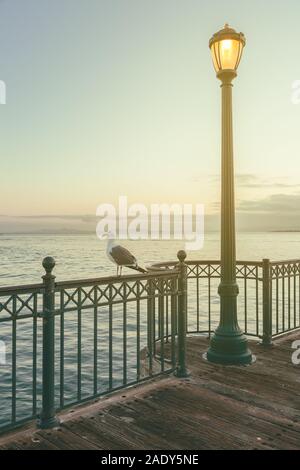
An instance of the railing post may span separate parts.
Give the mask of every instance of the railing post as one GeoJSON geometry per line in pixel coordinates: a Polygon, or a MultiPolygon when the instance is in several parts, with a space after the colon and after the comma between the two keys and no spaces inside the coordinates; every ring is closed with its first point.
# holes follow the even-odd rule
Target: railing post
{"type": "Polygon", "coordinates": [[[271,272],[270,268],[271,268],[269,259],[263,259],[263,330],[262,345],[268,347],[272,346],[272,314],[271,301],[272,303],[271,294],[271,272]]]}
{"type": "Polygon", "coordinates": [[[155,353],[155,341],[154,334],[155,316],[154,318],[155,312],[155,288],[152,278],[148,282],[148,288],[147,311],[147,334],[148,349],[149,361],[149,374],[152,375],[153,373],[153,360],[155,353]]]}
{"type": "Polygon", "coordinates": [[[185,263],[186,255],[185,251],[180,250],[177,255],[179,262],[176,266],[179,271],[178,288],[178,355],[176,373],[175,371],[176,376],[181,378],[188,377],[190,374],[186,366],[186,345],[187,323],[187,266],[185,263]]]}
{"type": "Polygon", "coordinates": [[[60,425],[55,413],[55,358],[54,354],[55,340],[54,309],[55,311],[55,276],[51,273],[55,265],[55,260],[50,257],[46,257],[43,261],[43,266],[46,272],[46,273],[43,277],[44,288],[43,301],[43,349],[42,372],[42,409],[39,420],[38,426],[43,429],[52,428],[60,425]]]}

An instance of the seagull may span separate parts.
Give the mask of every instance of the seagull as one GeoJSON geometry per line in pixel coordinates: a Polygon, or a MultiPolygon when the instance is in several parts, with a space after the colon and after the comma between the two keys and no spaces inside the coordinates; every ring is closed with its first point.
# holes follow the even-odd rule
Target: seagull
{"type": "Polygon", "coordinates": [[[106,252],[107,256],[113,263],[117,265],[117,276],[121,276],[123,266],[127,267],[134,270],[144,273],[148,272],[138,265],[137,261],[134,255],[128,250],[122,246],[118,244],[110,233],[107,233],[108,239],[106,252]]]}

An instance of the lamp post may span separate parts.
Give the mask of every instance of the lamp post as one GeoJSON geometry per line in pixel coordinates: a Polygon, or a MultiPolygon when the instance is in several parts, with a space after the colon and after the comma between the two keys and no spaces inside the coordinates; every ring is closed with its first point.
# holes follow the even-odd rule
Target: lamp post
{"type": "Polygon", "coordinates": [[[212,55],[213,63],[217,74],[217,78],[221,80],[222,98],[222,178],[221,201],[221,280],[218,291],[220,298],[221,309],[220,314],[220,323],[211,340],[210,347],[207,353],[207,359],[212,362],[223,364],[249,364],[253,359],[247,343],[247,339],[239,327],[237,317],[237,297],[239,292],[236,280],[236,261],[235,228],[234,179],[233,152],[232,111],[232,81],[237,77],[237,70],[246,41],[244,35],[235,31],[226,24],[222,30],[213,35],[209,43],[212,55]]]}

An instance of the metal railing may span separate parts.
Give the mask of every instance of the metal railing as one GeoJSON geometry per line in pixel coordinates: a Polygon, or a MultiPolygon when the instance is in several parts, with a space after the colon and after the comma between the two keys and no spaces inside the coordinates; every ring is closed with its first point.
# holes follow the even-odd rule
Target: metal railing
{"type": "MultiPolygon", "coordinates": [[[[171,271],[60,282],[55,282],[55,277],[52,273],[55,263],[52,258],[45,258],[43,265],[46,271],[42,284],[0,288],[0,338],[6,344],[6,364],[0,365],[0,431],[8,430],[36,417],[40,427],[45,428],[57,425],[56,411],[133,385],[158,375],[173,372],[181,366],[180,355],[176,354],[175,334],[177,337],[177,305],[182,305],[181,296],[187,294],[179,291],[181,284],[180,261],[177,268],[171,271]],[[165,338],[167,334],[168,340],[168,355],[165,354],[165,338]]],[[[185,323],[185,310],[182,314],[185,323]]]]}
{"type": "MultiPolygon", "coordinates": [[[[220,261],[213,261],[209,260],[205,261],[186,261],[187,267],[188,300],[187,311],[187,332],[190,334],[207,334],[210,336],[218,325],[220,312],[220,305],[218,291],[218,286],[220,282],[221,268],[220,261]]],[[[239,287],[238,306],[238,319],[241,327],[247,335],[259,338],[263,338],[263,262],[243,261],[238,261],[236,267],[236,274],[239,287]]],[[[150,270],[172,270],[177,263],[173,262],[157,263],[152,266],[150,270]]]]}
{"type": "Polygon", "coordinates": [[[268,273],[268,280],[270,287],[270,291],[269,295],[270,301],[269,306],[270,314],[270,332],[272,332],[272,337],[275,338],[283,334],[291,331],[300,328],[300,260],[287,260],[289,261],[273,262],[266,262],[266,270],[268,273]]]}
{"type": "MultiPolygon", "coordinates": [[[[146,274],[57,282],[52,272],[55,264],[53,258],[46,258],[43,263],[46,272],[42,284],[0,288],[0,340],[6,343],[6,364],[0,364],[0,431],[10,429],[38,416],[40,427],[49,427],[57,424],[56,411],[125,388],[161,374],[176,372],[178,376],[186,376],[186,334],[211,334],[218,324],[219,316],[219,298],[217,291],[220,278],[220,261],[185,261],[185,252],[178,252],[178,262],[154,264],[146,274]]],[[[264,346],[271,345],[273,339],[287,332],[300,328],[300,260],[277,262],[264,261],[260,262],[237,262],[236,273],[240,291],[238,299],[239,324],[248,336],[260,338],[264,346]]]]}
{"type": "MultiPolygon", "coordinates": [[[[236,275],[239,288],[238,305],[238,320],[241,327],[248,336],[260,338],[264,345],[270,345],[275,338],[283,334],[300,328],[300,260],[292,260],[272,262],[268,258],[260,261],[237,261],[236,266],[236,275]]],[[[220,261],[186,261],[187,267],[188,303],[187,308],[187,334],[211,334],[219,324],[220,303],[218,293],[218,286],[220,281],[221,269],[220,261]]],[[[153,264],[149,270],[172,270],[176,263],[172,262],[153,264]]]]}

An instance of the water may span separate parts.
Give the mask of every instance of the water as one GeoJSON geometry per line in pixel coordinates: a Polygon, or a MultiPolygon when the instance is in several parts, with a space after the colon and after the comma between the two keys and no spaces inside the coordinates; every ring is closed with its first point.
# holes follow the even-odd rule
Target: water
{"type": "MultiPolygon", "coordinates": [[[[42,259],[49,254],[56,259],[55,273],[57,280],[62,280],[92,278],[115,274],[116,269],[107,258],[105,254],[106,243],[91,235],[61,235],[57,236],[43,235],[22,235],[14,236],[2,235],[0,239],[0,286],[21,285],[40,282],[43,274],[42,259]]],[[[238,235],[237,258],[241,260],[261,260],[267,257],[274,261],[300,258],[300,233],[243,233],[238,235]]],[[[32,375],[32,320],[19,320],[17,334],[17,419],[29,416],[31,411],[32,375]]],[[[142,266],[155,262],[176,260],[176,253],[185,246],[179,241],[129,241],[121,243],[134,253],[142,266]]],[[[77,371],[76,369],[77,355],[76,323],[77,319],[76,311],[66,315],[64,336],[65,340],[65,374],[66,402],[76,400],[77,371]]],[[[10,420],[11,394],[11,366],[12,362],[11,345],[12,336],[11,324],[0,323],[0,339],[7,343],[7,365],[0,367],[0,426],[10,420]]],[[[83,397],[92,393],[93,324],[93,311],[85,310],[82,319],[82,377],[83,397]]],[[[97,336],[99,343],[99,353],[98,372],[103,390],[108,385],[108,311],[104,310],[99,318],[99,328],[97,336]]],[[[113,342],[114,346],[114,386],[122,385],[122,366],[123,336],[122,310],[114,312],[113,342]]],[[[136,311],[133,305],[128,305],[128,380],[134,380],[136,372],[136,338],[135,333],[136,311]]],[[[188,259],[216,260],[220,258],[219,249],[220,242],[218,233],[209,233],[205,239],[205,245],[201,251],[188,253],[188,259]]],[[[41,326],[39,321],[37,332],[38,409],[40,407],[41,375],[41,326]]],[[[212,308],[217,319],[218,313],[217,279],[212,288],[212,308]]],[[[145,343],[144,326],[147,318],[141,313],[141,348],[145,343]]],[[[59,371],[59,322],[57,322],[56,366],[59,371]]],[[[199,306],[205,315],[206,304],[199,306]]],[[[141,304],[141,312],[146,311],[146,304],[141,304]]]]}
{"type": "MultiPolygon", "coordinates": [[[[53,256],[56,260],[55,274],[59,280],[90,278],[115,274],[115,268],[107,258],[105,252],[105,241],[99,241],[95,235],[48,235],[16,235],[12,236],[2,235],[0,239],[0,286],[17,285],[40,282],[43,271],[41,264],[43,258],[48,255],[53,256]]],[[[241,260],[261,260],[269,257],[272,261],[300,258],[300,233],[288,232],[267,233],[242,233],[238,235],[237,248],[237,258],[241,260]]],[[[142,266],[154,262],[176,260],[176,254],[178,250],[184,248],[184,244],[180,241],[127,241],[122,243],[135,254],[142,266]]],[[[220,242],[218,233],[208,233],[205,238],[203,250],[188,253],[188,259],[220,259],[220,242]]]]}

